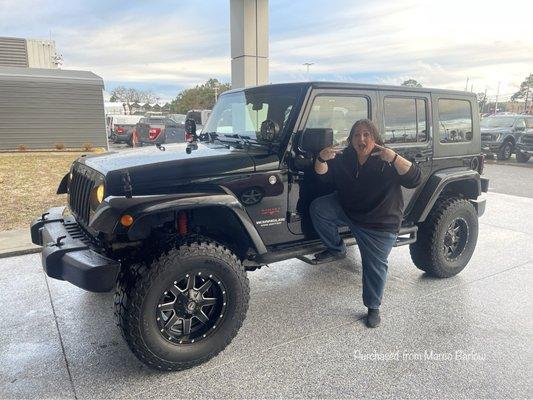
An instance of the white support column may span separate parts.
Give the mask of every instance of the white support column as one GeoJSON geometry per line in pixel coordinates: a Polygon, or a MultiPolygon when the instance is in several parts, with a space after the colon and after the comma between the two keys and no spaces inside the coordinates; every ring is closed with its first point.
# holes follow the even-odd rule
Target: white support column
{"type": "Polygon", "coordinates": [[[231,45],[231,54],[232,88],[236,88],[268,84],[268,0],[230,0],[231,45]]]}

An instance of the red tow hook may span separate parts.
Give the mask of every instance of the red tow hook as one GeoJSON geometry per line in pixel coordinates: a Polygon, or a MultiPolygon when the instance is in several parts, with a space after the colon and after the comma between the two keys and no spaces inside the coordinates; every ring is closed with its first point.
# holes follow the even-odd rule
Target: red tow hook
{"type": "Polygon", "coordinates": [[[179,211],[178,216],[178,232],[180,236],[185,236],[187,233],[187,215],[185,211],[179,211]]]}

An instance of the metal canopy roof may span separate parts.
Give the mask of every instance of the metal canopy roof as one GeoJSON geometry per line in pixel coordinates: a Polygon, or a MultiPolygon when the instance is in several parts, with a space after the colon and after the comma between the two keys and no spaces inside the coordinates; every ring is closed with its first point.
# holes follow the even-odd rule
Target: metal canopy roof
{"type": "Polygon", "coordinates": [[[17,67],[0,67],[0,81],[27,81],[25,82],[33,81],[37,82],[64,83],[94,85],[104,87],[103,79],[94,73],[87,71],[48,69],[27,68],[17,67]]]}

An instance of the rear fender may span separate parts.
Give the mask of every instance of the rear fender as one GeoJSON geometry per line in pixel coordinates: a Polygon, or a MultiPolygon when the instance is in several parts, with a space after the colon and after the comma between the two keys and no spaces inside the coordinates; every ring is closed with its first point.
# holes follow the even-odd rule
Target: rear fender
{"type": "Polygon", "coordinates": [[[443,193],[447,192],[460,194],[469,199],[474,200],[481,195],[482,190],[481,185],[481,178],[478,172],[473,170],[467,170],[460,168],[455,168],[440,171],[432,175],[428,180],[422,192],[418,198],[408,218],[414,222],[421,222],[425,220],[437,200],[443,193]]]}

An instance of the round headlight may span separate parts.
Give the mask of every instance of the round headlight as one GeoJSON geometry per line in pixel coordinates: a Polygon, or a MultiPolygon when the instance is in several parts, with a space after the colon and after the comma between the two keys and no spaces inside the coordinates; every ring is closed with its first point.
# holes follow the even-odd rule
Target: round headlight
{"type": "Polygon", "coordinates": [[[103,201],[104,197],[104,184],[100,184],[97,188],[96,193],[96,198],[98,202],[99,203],[101,203],[103,201]]]}

